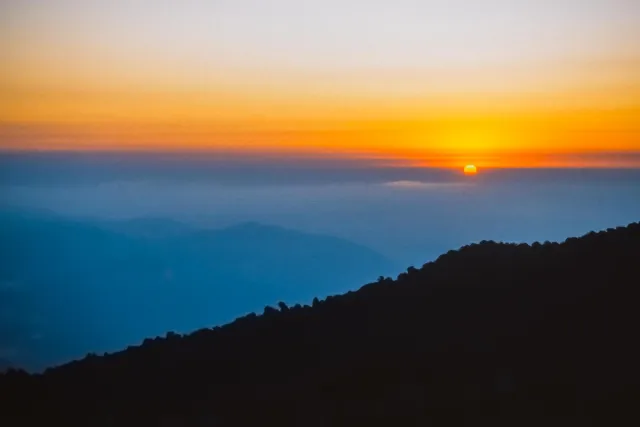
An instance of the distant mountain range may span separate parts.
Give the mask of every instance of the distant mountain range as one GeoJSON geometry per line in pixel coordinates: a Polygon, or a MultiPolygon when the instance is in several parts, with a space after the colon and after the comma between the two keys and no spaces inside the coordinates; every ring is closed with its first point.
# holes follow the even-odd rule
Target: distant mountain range
{"type": "MultiPolygon", "coordinates": [[[[382,278],[357,290],[304,305],[266,307],[262,314],[246,315],[223,327],[206,328],[184,336],[173,333],[104,357],[90,356],[36,376],[16,371],[0,377],[0,401],[6,404],[1,414],[13,425],[32,425],[45,413],[50,424],[90,425],[335,426],[502,425],[506,426],[575,425],[637,425],[637,399],[640,394],[640,350],[636,341],[640,320],[637,285],[640,274],[640,222],[627,226],[569,239],[562,243],[506,244],[485,241],[447,253],[419,269],[411,267],[395,280],[382,278]]],[[[258,233],[286,240],[296,235],[251,225],[219,232],[233,236],[258,233]]]]}
{"type": "Polygon", "coordinates": [[[0,313],[2,317],[0,347],[19,349],[20,357],[13,360],[17,365],[37,369],[84,355],[90,351],[101,352],[140,342],[143,338],[171,330],[182,332],[223,323],[243,314],[283,300],[288,303],[305,301],[315,296],[347,291],[382,272],[390,274],[398,270],[389,260],[367,248],[339,238],[311,234],[253,223],[247,223],[220,230],[203,230],[178,222],[160,218],[108,221],[71,220],[44,212],[0,211],[0,313]]]}
{"type": "Polygon", "coordinates": [[[101,221],[96,223],[97,226],[103,229],[127,235],[139,237],[158,238],[162,238],[178,236],[195,233],[201,229],[178,221],[165,218],[144,217],[146,218],[136,218],[128,220],[112,221],[101,221]]]}

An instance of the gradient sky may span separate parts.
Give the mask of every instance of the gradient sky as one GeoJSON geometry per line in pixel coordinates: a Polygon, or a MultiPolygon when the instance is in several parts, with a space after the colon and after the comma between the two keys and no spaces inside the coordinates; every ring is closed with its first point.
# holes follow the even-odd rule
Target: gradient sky
{"type": "Polygon", "coordinates": [[[209,150],[236,153],[298,154],[308,156],[370,158],[430,166],[551,166],[640,167],[640,2],[636,0],[393,0],[326,0],[322,1],[282,0],[151,1],[143,0],[3,0],[0,5],[0,149],[55,150],[209,150]]]}

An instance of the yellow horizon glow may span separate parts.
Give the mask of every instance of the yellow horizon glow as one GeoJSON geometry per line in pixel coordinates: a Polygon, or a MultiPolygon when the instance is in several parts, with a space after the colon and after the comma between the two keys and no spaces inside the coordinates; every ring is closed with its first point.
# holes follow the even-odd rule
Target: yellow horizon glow
{"type": "MultiPolygon", "coordinates": [[[[321,37],[313,14],[333,19],[339,5],[328,2],[313,13],[299,9],[294,1],[277,0],[275,9],[307,21],[293,25],[292,34],[281,34],[278,15],[239,15],[243,7],[222,1],[220,30],[205,19],[208,5],[187,1],[183,7],[165,6],[156,17],[147,15],[154,2],[119,2],[118,7],[93,1],[57,0],[50,3],[7,1],[0,6],[0,48],[4,64],[0,71],[0,150],[141,150],[234,152],[238,155],[252,153],[385,159],[411,165],[461,168],[471,162],[480,168],[503,167],[640,167],[640,15],[634,18],[635,5],[623,0],[587,0],[576,10],[570,0],[554,2],[516,0],[508,7],[496,0],[489,1],[488,11],[512,19],[484,25],[480,19],[468,22],[448,10],[440,0],[427,0],[448,24],[439,26],[437,16],[423,26],[400,7],[387,10],[376,2],[349,3],[347,10],[355,13],[334,24],[346,38],[340,43],[321,37]],[[543,29],[530,27],[526,11],[550,19],[548,40],[540,35],[543,29]],[[396,28],[389,34],[361,25],[360,12],[396,28]],[[572,20],[559,18],[578,13],[572,28],[562,28],[572,20]],[[562,34],[577,41],[553,38],[562,34]],[[414,39],[424,44],[410,45],[414,39]]],[[[419,7],[402,0],[403,6],[419,7]]]]}

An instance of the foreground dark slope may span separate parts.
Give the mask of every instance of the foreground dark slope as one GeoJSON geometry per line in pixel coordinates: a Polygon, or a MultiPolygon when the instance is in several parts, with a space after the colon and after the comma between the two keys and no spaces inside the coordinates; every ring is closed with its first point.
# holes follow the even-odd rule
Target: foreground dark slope
{"type": "Polygon", "coordinates": [[[30,416],[89,425],[207,425],[416,425],[470,423],[487,417],[513,425],[584,422],[600,415],[609,422],[632,414],[640,382],[637,339],[640,316],[637,291],[640,274],[640,223],[555,244],[513,245],[484,242],[447,253],[421,269],[410,269],[396,280],[385,279],[348,294],[314,302],[313,307],[268,308],[262,316],[248,316],[223,327],[199,331],[187,336],[168,335],[165,339],[148,340],[141,346],[103,357],[92,357],[48,371],[42,377],[13,373],[2,378],[4,414],[14,425],[30,416]]]}

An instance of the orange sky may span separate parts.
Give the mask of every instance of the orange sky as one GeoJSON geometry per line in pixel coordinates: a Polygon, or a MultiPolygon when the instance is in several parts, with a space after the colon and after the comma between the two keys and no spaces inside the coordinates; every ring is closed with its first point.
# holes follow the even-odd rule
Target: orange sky
{"type": "Polygon", "coordinates": [[[65,0],[44,2],[28,1],[3,1],[0,12],[0,52],[4,60],[0,73],[0,148],[15,150],[125,150],[216,150],[391,159],[417,165],[458,167],[470,162],[482,167],[640,167],[640,12],[637,3],[623,0],[547,1],[486,1],[483,8],[462,15],[445,2],[400,0],[397,7],[377,2],[348,2],[346,9],[331,1],[311,11],[297,7],[295,2],[279,0],[262,13],[249,13],[258,3],[249,1],[223,2],[212,11],[202,2],[188,1],[157,7],[148,2],[102,2],[65,0]],[[414,15],[430,4],[431,17],[418,20],[414,15]]]}

